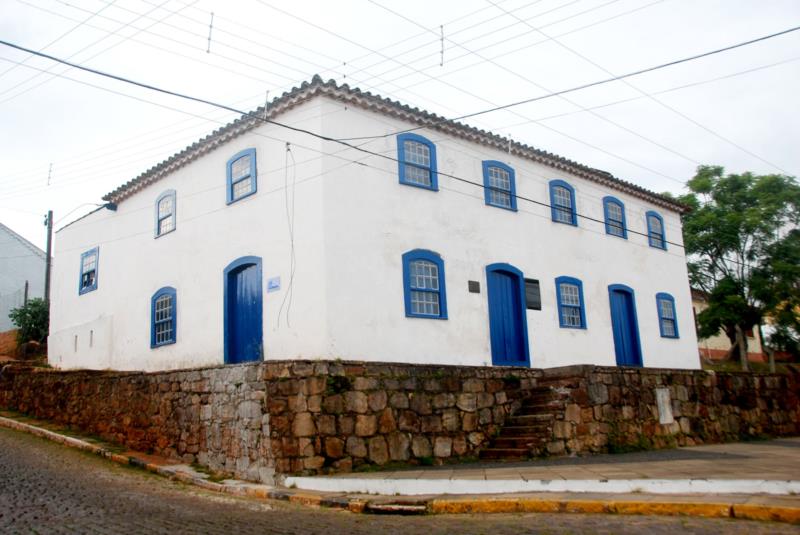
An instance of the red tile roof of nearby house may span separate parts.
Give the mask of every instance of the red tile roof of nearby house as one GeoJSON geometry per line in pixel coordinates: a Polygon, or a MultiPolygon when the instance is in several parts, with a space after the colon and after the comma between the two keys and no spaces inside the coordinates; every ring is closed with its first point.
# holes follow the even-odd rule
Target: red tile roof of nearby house
{"type": "MultiPolygon", "coordinates": [[[[268,107],[267,119],[272,120],[300,104],[318,96],[324,96],[361,108],[397,118],[420,126],[501,150],[609,187],[677,212],[685,212],[687,207],[674,200],[613,176],[607,172],[589,167],[559,156],[459,122],[449,120],[438,115],[350,87],[346,84],[338,85],[332,80],[325,82],[316,74],[310,82],[305,82],[273,100],[268,107]]],[[[220,128],[198,141],[117,188],[103,197],[106,201],[118,203],[169,174],[236,137],[255,128],[264,122],[264,108],[262,107],[220,128]]]]}

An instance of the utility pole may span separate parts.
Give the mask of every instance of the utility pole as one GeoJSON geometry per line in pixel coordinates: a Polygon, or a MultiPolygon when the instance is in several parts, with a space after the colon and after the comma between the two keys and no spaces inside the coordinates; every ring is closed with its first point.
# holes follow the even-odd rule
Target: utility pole
{"type": "Polygon", "coordinates": [[[46,263],[45,282],[44,297],[49,309],[50,293],[51,270],[52,256],[52,241],[53,219],[53,211],[49,210],[46,217],[45,222],[47,229],[46,256],[46,263]]]}
{"type": "Polygon", "coordinates": [[[24,293],[23,306],[27,305],[28,300],[29,288],[29,281],[27,280],[26,279],[24,289],[24,293]]]}

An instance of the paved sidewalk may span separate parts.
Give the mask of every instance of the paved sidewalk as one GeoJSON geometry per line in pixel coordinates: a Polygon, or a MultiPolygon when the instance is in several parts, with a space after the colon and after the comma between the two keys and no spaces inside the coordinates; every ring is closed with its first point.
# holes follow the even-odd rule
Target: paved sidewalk
{"type": "Polygon", "coordinates": [[[284,500],[305,505],[340,508],[356,512],[420,514],[537,512],[542,513],[598,513],[695,516],[779,521],[800,524],[800,497],[795,489],[800,488],[800,438],[736,444],[728,444],[652,452],[579,458],[565,458],[509,464],[481,464],[348,474],[308,478],[286,478],[288,487],[300,487],[302,482],[330,485],[330,491],[271,486],[233,480],[212,481],[209,475],[174,461],[120,449],[92,438],[76,436],[55,425],[3,412],[0,416],[0,426],[29,433],[72,447],[92,452],[116,462],[139,467],[158,474],[218,492],[264,499],[284,500]],[[724,481],[733,491],[658,494],[658,490],[647,493],[641,488],[626,492],[558,492],[557,483],[570,485],[582,481],[596,485],[635,482],[643,487],[649,482],[689,481],[693,482],[724,481]],[[347,481],[367,486],[371,484],[452,485],[447,491],[430,493],[415,492],[413,496],[397,496],[391,491],[378,496],[348,490],[347,481]],[[551,492],[514,492],[518,485],[544,484],[551,492]],[[470,484],[492,487],[489,492],[479,494],[469,493],[470,484]],[[774,488],[741,490],[747,484],[775,484],[774,488]]]}

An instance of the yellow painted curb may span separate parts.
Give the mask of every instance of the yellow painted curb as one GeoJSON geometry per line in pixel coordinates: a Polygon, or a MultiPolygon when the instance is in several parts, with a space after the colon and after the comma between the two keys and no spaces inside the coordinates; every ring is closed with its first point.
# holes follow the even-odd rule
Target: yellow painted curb
{"type": "Polygon", "coordinates": [[[618,514],[641,515],[697,516],[703,517],[722,518],[726,518],[731,516],[731,504],[709,503],[685,502],[648,502],[614,501],[609,504],[614,512],[618,514]]]}
{"type": "Polygon", "coordinates": [[[499,499],[479,499],[461,500],[436,499],[429,501],[428,512],[435,514],[496,513],[523,512],[550,513],[560,512],[561,504],[559,500],[549,500],[518,498],[499,499]]]}
{"type": "Polygon", "coordinates": [[[775,521],[796,524],[800,524],[800,508],[786,507],[780,507],[764,505],[744,504],[733,505],[733,516],[736,518],[765,521],[775,521]]]}
{"type": "Polygon", "coordinates": [[[321,497],[320,495],[301,493],[296,493],[289,496],[289,502],[293,503],[297,503],[302,505],[319,506],[321,501],[321,497]]]}

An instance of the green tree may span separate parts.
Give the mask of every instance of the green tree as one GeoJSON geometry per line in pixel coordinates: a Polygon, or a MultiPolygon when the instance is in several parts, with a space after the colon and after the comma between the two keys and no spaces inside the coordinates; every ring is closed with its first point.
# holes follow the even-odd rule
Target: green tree
{"type": "Polygon", "coordinates": [[[792,288],[797,291],[796,273],[791,266],[798,236],[796,229],[800,220],[800,186],[793,177],[778,174],[756,175],[748,172],[740,174],[726,174],[721,166],[699,166],[696,174],[687,184],[691,192],[678,199],[692,208],[683,218],[684,240],[691,284],[709,294],[709,307],[698,315],[699,336],[708,337],[723,330],[731,342],[730,356],[738,351],[744,369],[748,368],[746,331],[761,325],[765,316],[783,322],[796,313],[787,300],[792,288]]]}
{"type": "Polygon", "coordinates": [[[47,338],[49,327],[49,314],[47,302],[40,298],[35,298],[28,301],[26,305],[11,310],[9,317],[18,329],[17,338],[19,344],[23,344],[31,341],[42,342],[47,338]]]}

